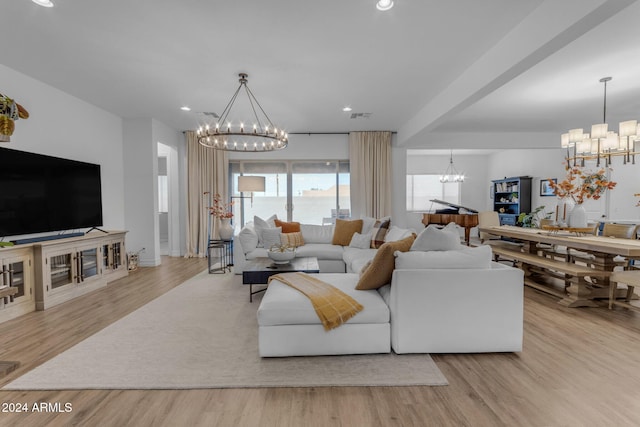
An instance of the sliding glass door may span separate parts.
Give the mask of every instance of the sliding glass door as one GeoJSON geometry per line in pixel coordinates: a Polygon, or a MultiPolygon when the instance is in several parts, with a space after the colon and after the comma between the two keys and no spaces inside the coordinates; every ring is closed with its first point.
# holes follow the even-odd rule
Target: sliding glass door
{"type": "Polygon", "coordinates": [[[233,210],[237,228],[240,224],[252,221],[255,214],[263,219],[275,214],[281,219],[289,221],[296,221],[307,224],[325,224],[335,222],[335,218],[350,218],[350,178],[348,161],[334,161],[300,161],[230,162],[230,193],[235,197],[233,210]],[[265,176],[265,192],[253,194],[253,205],[248,198],[238,198],[242,195],[237,192],[237,181],[240,175],[265,176]]]}

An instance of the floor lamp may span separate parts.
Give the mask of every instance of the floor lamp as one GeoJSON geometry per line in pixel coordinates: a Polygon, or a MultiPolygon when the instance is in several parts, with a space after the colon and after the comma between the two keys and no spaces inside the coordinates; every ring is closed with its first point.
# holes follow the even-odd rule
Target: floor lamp
{"type": "MultiPolygon", "coordinates": [[[[242,199],[247,198],[251,198],[251,205],[253,205],[253,192],[265,192],[265,176],[238,176],[237,190],[241,193],[250,193],[250,196],[244,196],[244,194],[240,196],[232,196],[231,199],[238,198],[242,199]]],[[[241,226],[244,226],[244,212],[242,209],[241,214],[241,226]]]]}

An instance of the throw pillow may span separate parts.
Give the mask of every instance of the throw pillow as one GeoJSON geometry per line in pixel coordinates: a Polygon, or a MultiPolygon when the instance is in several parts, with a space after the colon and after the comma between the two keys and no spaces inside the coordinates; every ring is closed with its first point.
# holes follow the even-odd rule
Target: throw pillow
{"type": "Polygon", "coordinates": [[[282,227],[282,233],[286,233],[301,232],[300,222],[288,222],[282,221],[276,218],[274,221],[276,227],[282,227]]]}
{"type": "Polygon", "coordinates": [[[238,239],[242,248],[242,249],[245,254],[252,251],[256,249],[258,245],[258,237],[254,229],[248,225],[242,229],[238,235],[238,239]]]}
{"type": "Polygon", "coordinates": [[[490,245],[483,245],[476,247],[464,247],[458,250],[442,251],[431,251],[427,252],[417,251],[411,251],[404,253],[397,253],[394,266],[398,269],[487,269],[491,267],[492,255],[492,251],[490,245]]]}
{"type": "Polygon", "coordinates": [[[358,233],[354,233],[348,247],[363,249],[367,249],[370,248],[371,239],[372,235],[371,233],[365,234],[358,233]]]}
{"type": "Polygon", "coordinates": [[[447,228],[449,226],[441,229],[435,226],[429,226],[420,233],[411,247],[411,251],[443,251],[456,250],[461,248],[460,240],[460,236],[457,230],[451,227],[447,228]]]}
{"type": "Polygon", "coordinates": [[[399,241],[385,243],[379,248],[370,265],[362,274],[356,286],[356,290],[362,290],[377,289],[391,282],[393,271],[395,267],[395,258],[394,253],[397,251],[404,252],[408,252],[416,238],[412,235],[399,241]]]}
{"type": "Polygon", "coordinates": [[[275,214],[265,220],[257,216],[254,216],[254,228],[256,233],[258,237],[258,247],[265,247],[263,239],[263,230],[269,228],[275,228],[275,220],[277,217],[275,214]]]}
{"type": "Polygon", "coordinates": [[[385,220],[380,220],[375,223],[372,230],[371,247],[372,248],[376,249],[382,246],[385,242],[385,238],[387,233],[390,226],[390,219],[385,220]]]}
{"type": "Polygon", "coordinates": [[[366,262],[366,263],[361,269],[359,273],[359,277],[363,277],[362,276],[370,266],[372,262],[372,260],[370,260],[366,262]]]}
{"type": "Polygon", "coordinates": [[[378,222],[383,222],[389,220],[390,222],[391,217],[389,216],[377,219],[376,218],[364,216],[363,218],[362,216],[363,224],[362,233],[365,234],[370,232],[373,230],[373,226],[378,222]]]}
{"type": "Polygon", "coordinates": [[[411,235],[414,231],[410,229],[405,229],[397,227],[392,225],[389,229],[385,237],[385,242],[388,242],[401,240],[411,235]]]}
{"type": "Polygon", "coordinates": [[[290,232],[288,233],[282,233],[281,238],[281,242],[283,245],[287,245],[291,247],[296,247],[303,246],[305,243],[301,232],[290,232]]]}
{"type": "Polygon", "coordinates": [[[276,227],[274,228],[267,228],[263,230],[263,241],[265,249],[269,249],[273,246],[281,246],[281,227],[276,227]]]}
{"type": "Polygon", "coordinates": [[[335,227],[332,242],[335,245],[348,246],[351,241],[353,234],[357,232],[360,233],[362,229],[363,221],[361,220],[346,220],[336,219],[335,227]]]}

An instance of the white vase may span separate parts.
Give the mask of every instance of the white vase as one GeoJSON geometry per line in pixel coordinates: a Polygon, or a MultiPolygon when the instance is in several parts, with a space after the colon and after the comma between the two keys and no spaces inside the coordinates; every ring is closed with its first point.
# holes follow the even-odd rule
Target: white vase
{"type": "Polygon", "coordinates": [[[587,216],[585,208],[582,204],[576,204],[571,211],[569,215],[569,219],[568,223],[569,227],[576,228],[587,228],[587,216]]]}
{"type": "Polygon", "coordinates": [[[220,226],[218,230],[218,233],[221,240],[231,240],[232,237],[234,232],[233,228],[230,223],[230,218],[221,218],[220,221],[220,226]]]}

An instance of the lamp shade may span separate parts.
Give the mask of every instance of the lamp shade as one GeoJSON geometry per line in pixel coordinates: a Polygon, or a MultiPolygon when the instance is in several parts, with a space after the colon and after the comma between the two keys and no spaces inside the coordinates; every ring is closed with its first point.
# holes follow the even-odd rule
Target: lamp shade
{"type": "Polygon", "coordinates": [[[238,176],[238,192],[265,192],[265,177],[261,176],[238,176]]]}
{"type": "Polygon", "coordinates": [[[630,121],[620,122],[619,126],[620,136],[626,137],[627,136],[633,136],[637,135],[637,124],[638,126],[637,120],[628,120],[630,121]]]}
{"type": "Polygon", "coordinates": [[[583,139],[583,130],[584,129],[581,128],[577,129],[573,129],[569,130],[569,143],[578,143],[582,141],[583,139]]]}
{"type": "Polygon", "coordinates": [[[596,124],[592,125],[591,132],[591,138],[596,139],[603,139],[607,137],[608,129],[608,125],[607,123],[603,123],[601,124],[596,124]]]}

